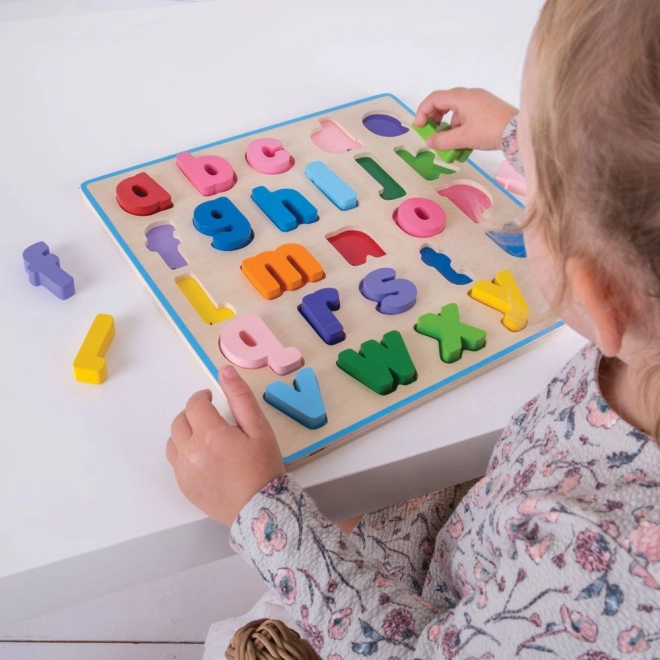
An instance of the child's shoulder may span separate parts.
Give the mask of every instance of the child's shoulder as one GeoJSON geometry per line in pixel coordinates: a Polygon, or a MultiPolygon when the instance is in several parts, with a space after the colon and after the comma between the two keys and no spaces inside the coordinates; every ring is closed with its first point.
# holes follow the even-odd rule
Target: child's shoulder
{"type": "Polygon", "coordinates": [[[598,381],[598,371],[602,355],[595,345],[588,345],[575,355],[546,388],[517,411],[504,431],[493,454],[489,468],[489,473],[502,466],[511,473],[513,467],[526,467],[529,473],[537,471],[544,482],[551,475],[567,473],[575,479],[577,469],[589,476],[590,488],[601,492],[606,486],[617,488],[622,479],[634,480],[633,473],[654,474],[660,481],[660,449],[653,439],[624,420],[609,405],[603,396],[598,381]]]}
{"type": "Polygon", "coordinates": [[[549,382],[544,391],[545,400],[572,398],[580,400],[588,386],[592,384],[598,389],[598,371],[602,355],[597,347],[592,344],[586,344],[579,352],[575,354],[556,376],[549,382]]]}
{"type": "Polygon", "coordinates": [[[601,355],[595,346],[587,346],[575,356],[541,393],[518,411],[503,434],[493,454],[487,475],[501,483],[501,503],[518,506],[528,498],[542,499],[556,511],[568,512],[592,521],[604,529],[617,530],[623,539],[638,528],[642,520],[657,527],[660,544],[660,510],[655,511],[652,503],[660,497],[660,447],[653,439],[624,420],[611,408],[602,395],[598,382],[598,371],[601,355]]]}
{"type": "MultiPolygon", "coordinates": [[[[541,392],[527,402],[513,414],[499,442],[516,440],[532,431],[542,418],[552,417],[552,426],[568,419],[568,413],[561,415],[557,413],[574,407],[582,403],[590,390],[595,394],[599,392],[597,376],[601,355],[596,346],[588,344],[576,354],[548,384],[541,392]]],[[[599,402],[599,407],[604,409],[605,401],[599,402]]],[[[574,410],[570,422],[574,418],[574,410]]]]}

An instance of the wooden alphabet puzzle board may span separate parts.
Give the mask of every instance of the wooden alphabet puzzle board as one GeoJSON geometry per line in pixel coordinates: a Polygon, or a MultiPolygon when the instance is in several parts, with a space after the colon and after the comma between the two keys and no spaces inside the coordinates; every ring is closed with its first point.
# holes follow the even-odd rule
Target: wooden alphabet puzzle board
{"type": "Polygon", "coordinates": [[[433,154],[412,125],[413,113],[394,96],[382,94],[83,182],[83,194],[213,379],[224,364],[234,363],[253,388],[275,430],[287,464],[297,465],[326,449],[340,445],[514,355],[558,327],[530,277],[520,236],[488,229],[519,221],[522,206],[461,152],[433,154]]]}

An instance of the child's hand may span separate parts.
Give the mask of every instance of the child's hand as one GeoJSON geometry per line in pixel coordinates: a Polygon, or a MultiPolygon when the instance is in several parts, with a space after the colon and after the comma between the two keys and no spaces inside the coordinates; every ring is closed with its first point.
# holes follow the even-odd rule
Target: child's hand
{"type": "Polygon", "coordinates": [[[220,382],[238,426],[229,425],[211,403],[212,395],[209,390],[196,392],[189,400],[185,408],[172,423],[171,434],[166,447],[166,455],[174,470],[179,487],[185,496],[210,517],[229,527],[252,496],[276,477],[284,474],[285,469],[274,433],[249,387],[233,367],[224,367],[221,373],[220,382]]]}
{"type": "Polygon", "coordinates": [[[432,93],[423,100],[418,109],[414,124],[422,127],[430,117],[438,124],[445,114],[453,110],[451,129],[433,135],[429,140],[429,146],[434,149],[444,150],[467,149],[495,150],[501,148],[501,141],[504,130],[509,122],[518,112],[516,108],[483,89],[454,88],[446,91],[439,90],[432,93]]]}

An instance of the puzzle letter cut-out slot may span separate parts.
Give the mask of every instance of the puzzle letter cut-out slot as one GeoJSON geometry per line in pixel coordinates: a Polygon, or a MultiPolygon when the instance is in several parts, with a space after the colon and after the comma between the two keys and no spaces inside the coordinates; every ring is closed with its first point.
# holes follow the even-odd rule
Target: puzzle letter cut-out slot
{"type": "MultiPolygon", "coordinates": [[[[530,276],[521,234],[505,228],[522,220],[522,205],[469,160],[469,151],[434,152],[425,141],[447,125],[413,126],[414,114],[393,96],[383,94],[132,167],[83,183],[83,194],[213,380],[224,365],[233,364],[252,387],[277,436],[287,464],[297,465],[351,440],[391,418],[466,381],[526,348],[558,327],[530,276]]],[[[76,363],[77,374],[103,374],[106,333],[100,330],[87,340],[76,363]]],[[[24,254],[31,280],[56,277],[54,258],[45,248],[24,254]]]]}

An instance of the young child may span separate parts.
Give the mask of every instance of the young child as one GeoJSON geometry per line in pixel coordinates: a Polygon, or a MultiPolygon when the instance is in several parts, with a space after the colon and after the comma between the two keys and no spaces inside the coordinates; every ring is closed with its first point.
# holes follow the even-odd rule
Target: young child
{"type": "MultiPolygon", "coordinates": [[[[603,660],[633,653],[640,658],[660,658],[660,449],[657,443],[660,412],[660,8],[659,0],[547,0],[527,56],[520,115],[507,126],[502,146],[513,164],[525,169],[529,203],[524,230],[530,266],[538,285],[559,316],[591,341],[544,390],[515,414],[495,448],[486,475],[465,495],[452,488],[364,517],[350,536],[328,521],[285,470],[272,432],[248,386],[231,367],[223,368],[220,381],[239,426],[229,426],[212,406],[210,392],[197,392],[174,422],[166,450],[183,493],[210,516],[230,528],[235,547],[274,589],[320,656],[332,660],[356,660],[361,657],[479,659],[545,657],[603,660]]],[[[497,149],[504,128],[516,110],[480,89],[432,93],[419,107],[417,124],[453,111],[452,130],[432,137],[430,147],[497,149]]]]}

